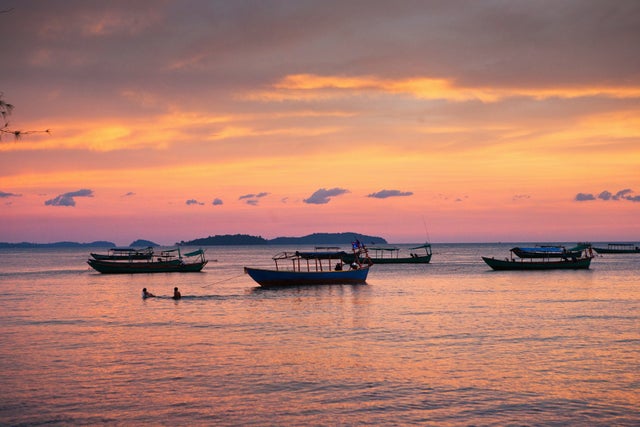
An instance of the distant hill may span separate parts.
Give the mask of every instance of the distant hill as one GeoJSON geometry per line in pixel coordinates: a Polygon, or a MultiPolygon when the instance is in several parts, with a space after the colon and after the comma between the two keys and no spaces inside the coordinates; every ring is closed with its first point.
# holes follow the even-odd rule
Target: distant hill
{"type": "Polygon", "coordinates": [[[261,237],[252,236],[243,234],[237,234],[233,235],[221,235],[211,236],[204,238],[200,238],[189,241],[181,241],[179,245],[197,246],[238,245],[264,245],[269,243],[269,241],[261,237]]]}
{"type": "Polygon", "coordinates": [[[342,233],[313,233],[313,234],[301,237],[281,237],[275,238],[269,241],[270,244],[281,244],[285,245],[302,244],[326,245],[327,244],[349,244],[357,239],[361,242],[367,244],[385,244],[388,242],[381,237],[371,236],[350,232],[346,232],[342,233]]]}
{"type": "Polygon", "coordinates": [[[72,248],[95,247],[108,247],[110,248],[115,246],[115,244],[111,242],[105,241],[97,241],[89,243],[66,242],[44,243],[32,243],[28,242],[14,243],[0,242],[0,248],[72,248]]]}
{"type": "MultiPolygon", "coordinates": [[[[380,237],[351,232],[342,233],[315,233],[300,237],[279,237],[272,239],[265,239],[260,236],[254,236],[243,234],[211,236],[177,243],[175,245],[196,246],[221,246],[276,245],[348,245],[356,239],[365,244],[387,244],[386,240],[380,237]]],[[[0,242],[0,248],[83,248],[88,247],[111,248],[118,246],[112,242],[106,241],[96,241],[88,243],[66,242],[44,243],[32,243],[28,242],[14,243],[0,242]]],[[[137,239],[128,246],[137,248],[146,247],[156,247],[161,246],[149,240],[137,239]]]]}
{"type": "Polygon", "coordinates": [[[349,244],[356,239],[366,244],[387,244],[386,240],[380,237],[370,236],[352,232],[347,232],[343,233],[316,233],[301,237],[279,237],[272,239],[265,239],[260,237],[241,234],[231,235],[219,235],[187,241],[182,241],[178,244],[189,246],[213,246],[236,245],[324,245],[331,244],[336,245],[345,244],[349,244]]]}
{"type": "Polygon", "coordinates": [[[129,246],[130,247],[138,248],[145,247],[156,247],[160,246],[160,245],[151,241],[140,239],[133,241],[129,246]]]}

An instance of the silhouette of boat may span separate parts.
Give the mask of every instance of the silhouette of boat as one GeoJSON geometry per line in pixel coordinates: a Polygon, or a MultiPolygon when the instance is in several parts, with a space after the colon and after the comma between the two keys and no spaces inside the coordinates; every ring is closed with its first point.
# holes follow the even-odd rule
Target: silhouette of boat
{"type": "MultiPolygon", "coordinates": [[[[375,264],[425,264],[430,262],[432,255],[431,245],[428,243],[415,247],[409,248],[410,253],[409,256],[400,256],[400,248],[393,246],[368,246],[367,249],[373,252],[369,259],[375,264]]],[[[347,253],[343,261],[350,263],[353,259],[353,255],[348,253],[347,253]]]]}
{"type": "Polygon", "coordinates": [[[640,247],[634,244],[622,243],[611,243],[607,245],[607,248],[601,248],[595,247],[593,248],[597,253],[602,254],[621,254],[640,253],[640,247]]]}
{"type": "Polygon", "coordinates": [[[149,259],[153,257],[153,248],[149,247],[142,249],[137,249],[128,247],[130,248],[110,248],[107,254],[89,253],[93,258],[97,260],[134,260],[149,259]]]}
{"type": "Polygon", "coordinates": [[[585,249],[589,249],[591,245],[587,243],[581,243],[572,248],[568,249],[563,246],[551,245],[544,245],[532,247],[515,247],[510,250],[516,255],[521,258],[556,258],[571,257],[575,256],[579,257],[585,249]]]}
{"type": "Polygon", "coordinates": [[[593,255],[589,247],[582,252],[576,254],[566,255],[560,258],[554,257],[540,257],[536,254],[528,257],[514,258],[514,251],[511,249],[509,258],[501,259],[482,257],[485,263],[490,266],[493,270],[552,270],[565,269],[563,270],[589,269],[593,255]]]}
{"type": "Polygon", "coordinates": [[[191,272],[200,272],[208,262],[205,257],[204,250],[201,249],[182,255],[179,248],[161,251],[158,257],[154,256],[148,259],[125,259],[121,260],[103,259],[89,259],[87,262],[92,268],[101,273],[108,274],[143,273],[191,272]]]}
{"type": "Polygon", "coordinates": [[[273,287],[313,285],[350,284],[360,284],[366,282],[371,262],[368,257],[366,248],[358,242],[352,244],[354,258],[352,263],[344,263],[344,257],[348,254],[344,251],[312,252],[281,252],[272,257],[275,263],[275,269],[269,269],[249,267],[244,267],[244,272],[262,287],[273,287]]]}

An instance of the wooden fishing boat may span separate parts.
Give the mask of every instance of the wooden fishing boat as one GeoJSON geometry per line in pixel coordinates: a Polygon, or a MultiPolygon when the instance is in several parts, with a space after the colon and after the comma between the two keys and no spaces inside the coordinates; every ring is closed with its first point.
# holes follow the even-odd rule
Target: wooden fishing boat
{"type": "Polygon", "coordinates": [[[275,263],[275,269],[269,269],[249,267],[244,267],[244,272],[262,287],[274,287],[314,285],[351,284],[361,284],[366,282],[371,262],[368,257],[366,248],[358,242],[353,244],[353,251],[354,259],[352,263],[345,263],[343,259],[347,253],[343,251],[316,252],[280,252],[272,258],[275,263]]]}
{"type": "Polygon", "coordinates": [[[634,244],[626,243],[609,243],[606,248],[593,247],[593,250],[600,254],[623,254],[640,253],[640,247],[634,244]]]}
{"type": "Polygon", "coordinates": [[[147,260],[152,258],[154,252],[152,247],[148,247],[143,249],[138,249],[128,247],[128,248],[110,248],[107,254],[90,253],[91,257],[98,260],[140,260],[144,259],[147,260]]]}
{"type": "Polygon", "coordinates": [[[92,268],[101,273],[108,274],[158,273],[179,272],[200,272],[208,262],[205,257],[204,250],[200,249],[186,254],[181,254],[180,249],[162,250],[158,257],[154,256],[148,259],[129,259],[121,260],[99,259],[89,259],[87,262],[92,268]]]}
{"type": "Polygon", "coordinates": [[[531,247],[515,247],[510,250],[516,255],[521,258],[549,258],[580,257],[583,251],[589,248],[590,244],[582,243],[568,249],[564,246],[546,245],[531,247]]]}
{"type": "Polygon", "coordinates": [[[513,250],[510,251],[511,256],[503,260],[494,258],[482,257],[485,263],[490,266],[493,270],[557,270],[562,269],[566,270],[589,269],[593,256],[589,248],[582,253],[565,256],[560,258],[552,257],[541,258],[537,256],[515,259],[513,250]]]}
{"type": "MultiPolygon", "coordinates": [[[[376,246],[372,245],[367,247],[368,251],[372,251],[370,258],[374,264],[425,264],[430,262],[432,255],[431,245],[428,243],[415,247],[409,248],[410,253],[409,256],[400,256],[400,248],[393,246],[376,246]]],[[[352,254],[347,253],[344,261],[350,263],[353,258],[352,254]]]]}

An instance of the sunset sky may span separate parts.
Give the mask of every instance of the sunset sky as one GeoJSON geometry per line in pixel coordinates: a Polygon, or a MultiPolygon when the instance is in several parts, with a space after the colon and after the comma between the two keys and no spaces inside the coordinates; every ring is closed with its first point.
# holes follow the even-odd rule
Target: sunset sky
{"type": "Polygon", "coordinates": [[[380,236],[391,242],[475,242],[640,241],[640,2],[636,0],[464,1],[300,1],[62,1],[0,0],[0,89],[3,101],[14,105],[7,130],[50,131],[23,135],[18,141],[4,133],[0,142],[0,242],[111,241],[123,246],[141,237],[163,244],[220,234],[251,234],[267,238],[350,231],[380,236]]]}

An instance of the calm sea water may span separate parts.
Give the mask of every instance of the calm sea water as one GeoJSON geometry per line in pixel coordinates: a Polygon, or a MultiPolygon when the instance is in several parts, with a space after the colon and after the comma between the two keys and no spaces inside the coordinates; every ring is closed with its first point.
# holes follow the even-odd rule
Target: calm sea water
{"type": "Polygon", "coordinates": [[[5,425],[294,425],[541,425],[640,426],[640,255],[610,255],[596,258],[589,271],[493,272],[480,260],[481,255],[504,257],[511,245],[435,245],[431,265],[376,265],[370,273],[367,285],[311,287],[263,290],[242,273],[244,265],[271,266],[270,257],[283,247],[211,247],[207,253],[212,262],[199,274],[100,275],[86,266],[88,250],[0,250],[0,424],[5,425]],[[142,300],[140,294],[143,287],[164,298],[142,300]],[[178,302],[168,298],[176,285],[185,297],[178,302]]]}

